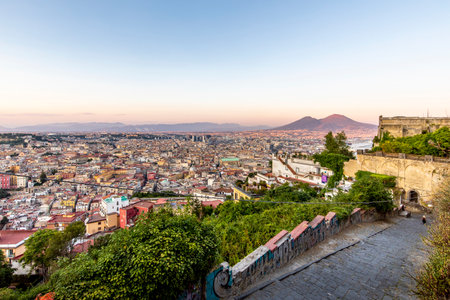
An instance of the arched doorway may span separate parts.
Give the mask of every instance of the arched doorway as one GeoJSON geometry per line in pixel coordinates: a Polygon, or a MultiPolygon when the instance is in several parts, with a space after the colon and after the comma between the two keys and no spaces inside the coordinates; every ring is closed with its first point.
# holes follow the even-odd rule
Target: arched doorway
{"type": "Polygon", "coordinates": [[[409,190],[408,196],[408,200],[409,202],[418,203],[419,195],[416,191],[412,190],[410,192],[409,190]]]}

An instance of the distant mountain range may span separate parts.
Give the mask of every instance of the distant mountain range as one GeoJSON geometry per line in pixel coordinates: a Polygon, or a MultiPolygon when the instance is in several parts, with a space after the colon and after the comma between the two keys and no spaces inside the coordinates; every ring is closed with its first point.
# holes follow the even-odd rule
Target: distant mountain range
{"type": "Polygon", "coordinates": [[[334,114],[322,119],[318,119],[308,116],[286,125],[275,128],[271,128],[263,125],[257,126],[244,126],[233,123],[223,123],[223,124],[208,122],[185,123],[175,124],[154,124],[130,125],[117,122],[113,123],[92,122],[86,123],[60,123],[42,124],[30,126],[25,126],[13,128],[7,128],[0,125],[0,132],[24,132],[28,133],[43,132],[55,132],[59,133],[78,132],[88,132],[131,133],[136,132],[140,133],[165,132],[229,132],[259,130],[295,130],[318,131],[339,131],[343,130],[347,132],[359,130],[368,130],[372,131],[377,129],[376,125],[358,122],[340,114],[334,114]]]}
{"type": "Polygon", "coordinates": [[[54,132],[62,133],[71,132],[119,132],[124,133],[141,132],[139,133],[152,132],[218,132],[241,131],[267,129],[270,127],[264,125],[258,126],[244,126],[233,123],[225,123],[221,124],[208,122],[186,123],[176,124],[155,124],[129,125],[117,122],[115,123],[108,123],[91,122],[87,123],[58,123],[44,124],[29,126],[25,126],[13,128],[0,127],[0,132],[54,132]]]}
{"type": "Polygon", "coordinates": [[[283,126],[272,129],[273,130],[297,130],[320,131],[338,131],[373,130],[377,130],[377,125],[367,123],[363,123],[355,121],[343,115],[334,114],[322,119],[318,119],[308,116],[283,126]]]}

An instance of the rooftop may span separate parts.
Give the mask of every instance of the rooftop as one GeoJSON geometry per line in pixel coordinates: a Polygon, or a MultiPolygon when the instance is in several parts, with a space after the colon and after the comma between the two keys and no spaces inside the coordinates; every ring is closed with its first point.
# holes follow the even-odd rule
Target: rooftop
{"type": "Polygon", "coordinates": [[[33,233],[37,231],[29,230],[4,230],[0,231],[0,247],[7,245],[15,245],[23,241],[33,234],[33,233]]]}

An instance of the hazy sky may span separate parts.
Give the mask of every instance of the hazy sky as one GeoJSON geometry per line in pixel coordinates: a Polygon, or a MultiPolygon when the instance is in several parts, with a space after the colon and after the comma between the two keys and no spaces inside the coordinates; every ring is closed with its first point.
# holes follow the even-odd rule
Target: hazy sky
{"type": "Polygon", "coordinates": [[[0,0],[0,125],[9,126],[71,121],[117,121],[129,123],[166,123],[200,121],[235,122],[246,124],[282,125],[305,116],[324,117],[333,113],[344,114],[359,121],[377,123],[378,116],[409,115],[423,116],[429,108],[431,116],[445,116],[450,110],[450,1],[381,1],[264,1],[260,0],[156,1],[42,1],[0,0]]]}

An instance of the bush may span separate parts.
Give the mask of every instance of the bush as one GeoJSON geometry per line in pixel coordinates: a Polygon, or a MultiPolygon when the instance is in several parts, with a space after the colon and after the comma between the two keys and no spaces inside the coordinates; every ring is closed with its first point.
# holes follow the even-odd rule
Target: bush
{"type": "Polygon", "coordinates": [[[414,136],[399,138],[394,138],[388,133],[384,134],[377,148],[372,150],[381,150],[387,153],[401,153],[421,155],[430,155],[444,157],[448,157],[450,152],[450,129],[447,127],[442,127],[434,132],[419,134],[414,136]]]}
{"type": "Polygon", "coordinates": [[[422,299],[450,299],[450,180],[447,180],[435,197],[435,202],[436,221],[429,229],[429,235],[423,241],[433,249],[428,261],[425,265],[423,269],[416,278],[417,286],[417,295],[422,299]]]}
{"type": "Polygon", "coordinates": [[[50,286],[47,284],[40,284],[26,290],[14,290],[7,288],[0,289],[0,299],[5,300],[34,300],[38,294],[45,294],[49,292],[50,292],[50,286]]]}
{"type": "MultiPolygon", "coordinates": [[[[330,211],[335,211],[340,219],[348,217],[355,206],[352,202],[347,205],[313,204],[284,204],[257,202],[236,202],[228,201],[216,208],[216,216],[207,217],[203,221],[214,226],[219,237],[220,241],[220,261],[228,261],[230,265],[234,265],[261,245],[263,245],[271,238],[283,229],[292,230],[303,221],[310,221],[318,215],[325,215],[330,211]]],[[[317,203],[320,199],[311,200],[317,203]]]]}
{"type": "Polygon", "coordinates": [[[388,188],[394,188],[396,185],[396,177],[382,174],[373,173],[368,171],[363,171],[361,170],[356,172],[356,178],[357,180],[362,178],[365,177],[372,177],[380,179],[385,187],[388,188]]]}
{"type": "Polygon", "coordinates": [[[354,204],[361,203],[366,203],[359,206],[368,206],[376,208],[377,211],[383,213],[393,209],[392,195],[390,191],[385,187],[381,179],[373,176],[364,176],[354,182],[349,192],[350,199],[354,204]]]}
{"type": "Polygon", "coordinates": [[[174,299],[185,289],[196,283],[207,274],[216,261],[218,243],[212,227],[199,222],[195,216],[185,214],[175,215],[173,211],[164,209],[157,212],[152,212],[142,216],[133,228],[120,230],[111,235],[108,241],[101,247],[79,255],[69,264],[53,274],[50,280],[58,299],[174,299]]]}

